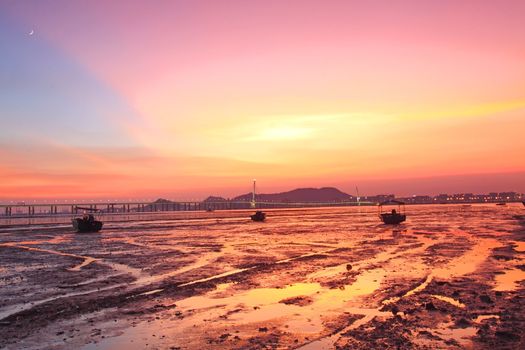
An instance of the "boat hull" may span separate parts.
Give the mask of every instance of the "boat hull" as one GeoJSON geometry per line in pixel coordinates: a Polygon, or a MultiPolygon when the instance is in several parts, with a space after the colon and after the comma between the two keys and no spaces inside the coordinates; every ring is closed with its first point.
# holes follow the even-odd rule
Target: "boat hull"
{"type": "Polygon", "coordinates": [[[72,220],[72,224],[74,229],[78,232],[84,233],[93,232],[98,232],[102,229],[103,225],[104,224],[100,221],[93,221],[89,222],[79,218],[77,218],[72,220]]]}
{"type": "Polygon", "coordinates": [[[380,214],[380,217],[383,222],[383,223],[391,225],[401,224],[399,223],[406,221],[406,215],[402,214],[396,214],[386,213],[384,214],[380,214]]]}
{"type": "Polygon", "coordinates": [[[266,217],[266,214],[262,212],[257,212],[257,213],[250,216],[250,217],[252,221],[261,222],[265,221],[266,217]]]}

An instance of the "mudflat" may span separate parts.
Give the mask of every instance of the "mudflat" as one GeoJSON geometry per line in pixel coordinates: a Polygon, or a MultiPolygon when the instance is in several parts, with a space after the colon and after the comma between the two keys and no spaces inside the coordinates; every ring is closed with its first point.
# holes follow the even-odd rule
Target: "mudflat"
{"type": "Polygon", "coordinates": [[[107,222],[100,233],[76,235],[68,225],[50,223],[30,226],[0,226],[0,349],[251,349],[268,348],[315,349],[433,349],[438,348],[525,349],[525,210],[521,204],[503,206],[487,205],[428,205],[407,207],[407,222],[396,226],[382,225],[374,207],[324,208],[268,211],[266,223],[253,222],[249,219],[250,211],[199,213],[186,218],[180,213],[175,220],[167,217],[113,222],[107,222]]]}

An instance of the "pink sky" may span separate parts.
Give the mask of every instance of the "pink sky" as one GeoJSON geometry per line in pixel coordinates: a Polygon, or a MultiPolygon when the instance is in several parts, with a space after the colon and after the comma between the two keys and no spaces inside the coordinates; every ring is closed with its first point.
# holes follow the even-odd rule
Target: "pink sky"
{"type": "Polygon", "coordinates": [[[525,136],[525,26],[525,3],[518,1],[443,1],[431,3],[418,1],[82,1],[8,1],[0,4],[1,49],[9,54],[0,65],[4,103],[0,105],[0,116],[6,125],[0,133],[0,197],[4,199],[43,198],[121,198],[147,196],[198,197],[208,194],[231,195],[248,191],[251,179],[256,177],[265,192],[308,186],[334,185],[351,192],[357,184],[365,191],[399,194],[525,190],[525,136]]]}

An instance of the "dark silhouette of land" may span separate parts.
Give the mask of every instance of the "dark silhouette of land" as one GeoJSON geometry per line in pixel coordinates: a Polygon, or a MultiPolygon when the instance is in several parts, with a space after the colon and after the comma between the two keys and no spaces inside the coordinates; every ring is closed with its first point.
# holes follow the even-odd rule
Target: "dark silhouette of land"
{"type": "MultiPolygon", "coordinates": [[[[486,194],[461,193],[451,194],[440,194],[435,196],[425,195],[417,195],[406,197],[397,197],[393,194],[380,194],[361,196],[360,200],[364,202],[379,203],[391,200],[399,200],[409,204],[433,204],[456,203],[476,203],[509,202],[518,202],[522,200],[525,195],[517,192],[493,192],[486,194]]],[[[320,188],[300,188],[289,191],[276,193],[266,193],[256,194],[256,201],[261,202],[302,203],[352,202],[357,201],[357,197],[346,193],[334,187],[324,187],[320,188]]],[[[251,192],[228,199],[218,196],[210,196],[203,201],[205,202],[248,202],[252,200],[252,193],[251,192]]]]}
{"type": "MultiPolygon", "coordinates": [[[[260,201],[277,202],[320,202],[355,201],[356,197],[343,192],[336,188],[332,187],[325,187],[321,188],[300,188],[285,192],[269,194],[256,194],[256,199],[260,201]]],[[[233,198],[234,201],[250,201],[252,197],[252,193],[247,193],[233,198]]]]}

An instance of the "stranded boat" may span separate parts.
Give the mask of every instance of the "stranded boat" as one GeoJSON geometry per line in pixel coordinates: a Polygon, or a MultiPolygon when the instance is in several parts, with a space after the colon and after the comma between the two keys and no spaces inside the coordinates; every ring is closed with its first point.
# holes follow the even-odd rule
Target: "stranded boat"
{"type": "Polygon", "coordinates": [[[72,219],[72,224],[74,229],[78,232],[97,232],[101,230],[103,225],[102,221],[95,220],[94,216],[91,214],[87,215],[85,215],[81,218],[76,218],[72,219]]]}
{"type": "Polygon", "coordinates": [[[256,211],[256,213],[250,216],[253,221],[261,222],[265,221],[266,217],[266,214],[264,212],[260,211],[256,211]]]}
{"type": "Polygon", "coordinates": [[[404,202],[393,200],[387,201],[379,204],[378,209],[378,214],[383,223],[394,225],[406,221],[405,206],[404,202]],[[387,212],[383,213],[383,206],[388,206],[391,205],[398,205],[398,210],[392,208],[391,212],[387,212]]]}
{"type": "MultiPolygon", "coordinates": [[[[77,232],[82,233],[93,232],[97,232],[101,230],[103,225],[103,222],[96,220],[93,214],[84,214],[82,218],[76,218],[72,219],[72,223],[73,227],[77,232]]],[[[97,211],[97,209],[87,208],[76,207],[76,209],[82,209],[92,211],[97,211]]]]}

